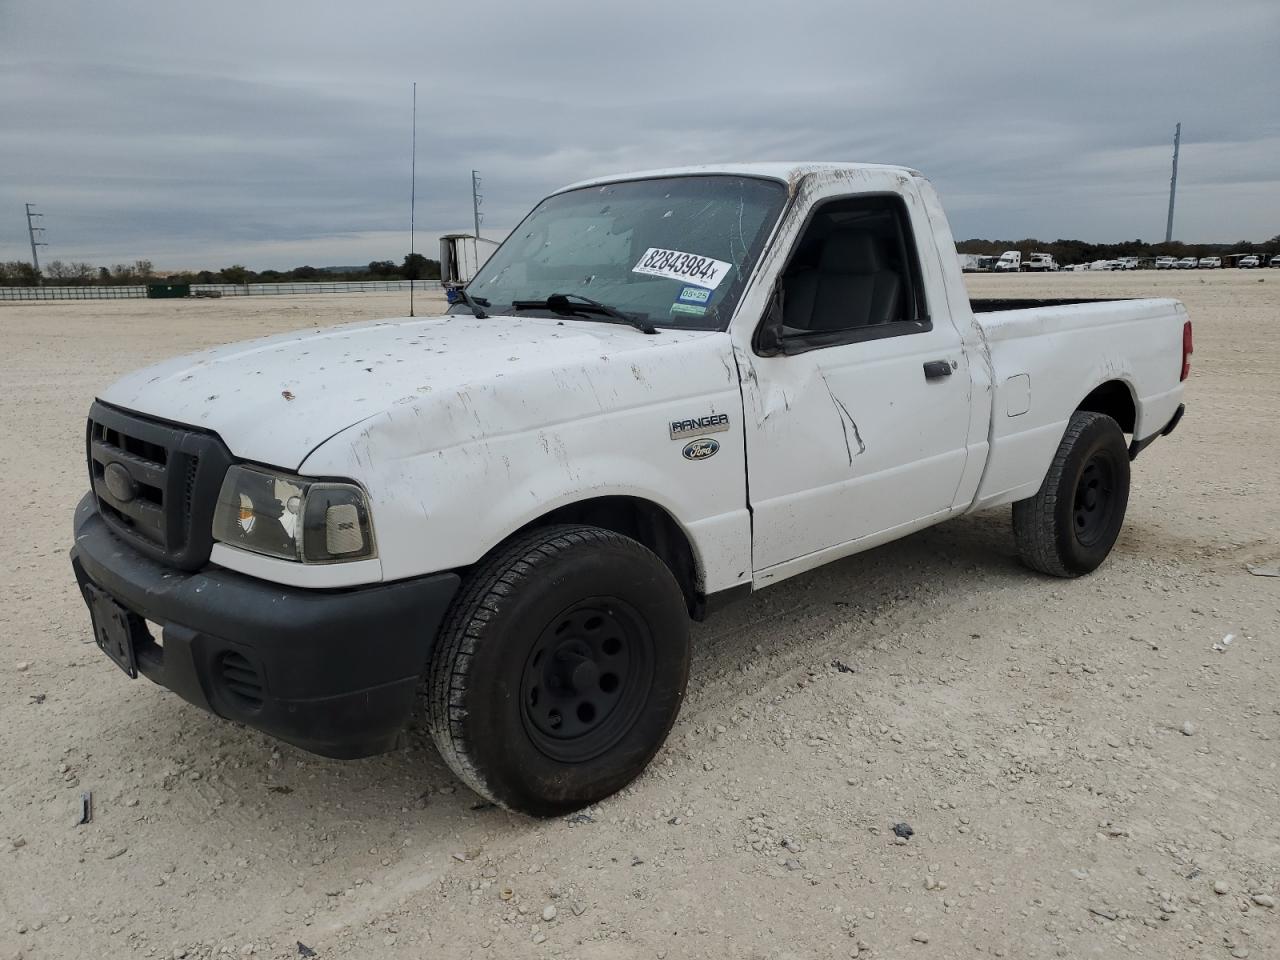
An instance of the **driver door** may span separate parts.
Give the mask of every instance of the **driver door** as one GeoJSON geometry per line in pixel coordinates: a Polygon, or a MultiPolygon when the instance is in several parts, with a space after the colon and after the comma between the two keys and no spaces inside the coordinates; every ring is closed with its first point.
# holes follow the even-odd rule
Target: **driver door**
{"type": "Polygon", "coordinates": [[[953,512],[967,459],[971,389],[968,358],[945,303],[932,304],[915,237],[928,235],[928,222],[907,185],[883,193],[836,196],[815,205],[792,247],[775,302],[754,339],[749,363],[754,373],[743,377],[749,491],[753,517],[753,567],[757,582],[775,580],[934,521],[953,512]]]}

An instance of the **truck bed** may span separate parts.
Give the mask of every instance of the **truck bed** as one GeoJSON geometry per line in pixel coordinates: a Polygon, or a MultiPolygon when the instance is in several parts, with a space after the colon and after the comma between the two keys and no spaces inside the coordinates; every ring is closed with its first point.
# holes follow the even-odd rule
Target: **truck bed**
{"type": "Polygon", "coordinates": [[[1034,495],[1066,427],[1070,414],[1092,390],[1114,381],[1124,385],[1132,402],[1132,417],[1122,417],[1122,428],[1136,439],[1146,439],[1168,424],[1182,398],[1180,375],[1185,308],[1173,299],[1009,299],[971,299],[975,320],[983,332],[993,391],[989,460],[975,505],[990,506],[1034,495]]]}
{"type": "Polygon", "coordinates": [[[1126,298],[1082,298],[1060,299],[1010,299],[1002,298],[980,299],[970,298],[970,305],[974,313],[990,313],[1046,307],[1054,307],[1107,302],[1120,302],[1126,298]]]}

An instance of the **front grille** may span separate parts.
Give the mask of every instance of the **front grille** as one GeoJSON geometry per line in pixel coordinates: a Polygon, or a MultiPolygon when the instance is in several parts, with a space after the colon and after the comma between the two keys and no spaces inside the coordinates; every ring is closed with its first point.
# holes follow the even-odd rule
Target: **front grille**
{"type": "Polygon", "coordinates": [[[210,530],[216,493],[232,457],[215,435],[158,421],[96,402],[90,412],[86,439],[90,482],[101,514],[115,532],[152,557],[182,569],[196,570],[207,562],[212,543],[210,530]]]}
{"type": "Polygon", "coordinates": [[[251,709],[259,709],[263,703],[264,684],[260,672],[246,657],[235,651],[227,650],[218,656],[218,674],[224,687],[228,693],[239,705],[251,709]]]}
{"type": "Polygon", "coordinates": [[[100,423],[90,421],[90,467],[93,484],[105,513],[119,526],[160,546],[166,546],[168,542],[165,503],[168,450],[154,443],[134,437],[100,423]],[[123,495],[111,489],[107,476],[107,470],[117,464],[122,466],[132,484],[132,490],[123,495]]]}
{"type": "Polygon", "coordinates": [[[199,456],[191,456],[188,461],[183,487],[183,500],[184,532],[189,538],[195,488],[199,467],[199,456]]]}

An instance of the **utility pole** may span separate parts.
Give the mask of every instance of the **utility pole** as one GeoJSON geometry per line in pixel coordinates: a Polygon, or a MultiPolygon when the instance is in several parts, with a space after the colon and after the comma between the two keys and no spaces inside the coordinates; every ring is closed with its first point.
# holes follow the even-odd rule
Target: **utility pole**
{"type": "Polygon", "coordinates": [[[1166,244],[1171,243],[1174,214],[1180,140],[1180,131],[1181,125],[1178,121],[1175,130],[1174,145],[1167,222],[1165,240],[1166,244]]]}
{"type": "Polygon", "coordinates": [[[484,198],[479,192],[481,181],[477,170],[471,170],[472,186],[474,226],[475,236],[477,240],[480,238],[480,225],[482,218],[480,211],[480,207],[484,198]]]}
{"type": "Polygon", "coordinates": [[[36,284],[41,282],[37,248],[41,246],[48,246],[46,242],[37,239],[38,234],[43,236],[45,229],[34,225],[34,218],[40,218],[44,215],[33,211],[33,204],[27,203],[25,205],[33,267],[36,275],[36,284]]]}

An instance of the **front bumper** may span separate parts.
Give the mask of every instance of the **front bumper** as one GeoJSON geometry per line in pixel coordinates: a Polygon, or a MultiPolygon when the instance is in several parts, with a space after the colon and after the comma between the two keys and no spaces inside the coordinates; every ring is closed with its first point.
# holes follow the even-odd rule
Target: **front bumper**
{"type": "Polygon", "coordinates": [[[445,573],[373,586],[341,590],[313,590],[281,586],[211,566],[192,574],[174,570],[142,555],[110,531],[88,495],[76,507],[71,563],[87,603],[91,587],[104,592],[127,610],[161,627],[159,642],[145,638],[135,651],[138,672],[196,705],[232,721],[238,721],[320,755],[341,758],[368,756],[392,749],[412,711],[417,686],[433,648],[440,622],[460,583],[457,573],[445,573]]]}

